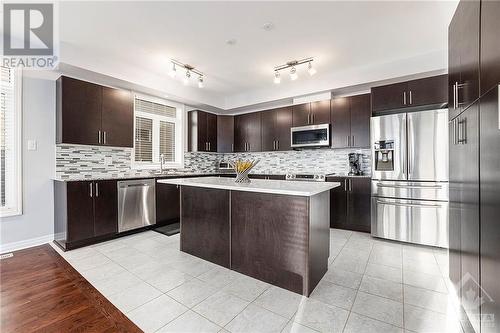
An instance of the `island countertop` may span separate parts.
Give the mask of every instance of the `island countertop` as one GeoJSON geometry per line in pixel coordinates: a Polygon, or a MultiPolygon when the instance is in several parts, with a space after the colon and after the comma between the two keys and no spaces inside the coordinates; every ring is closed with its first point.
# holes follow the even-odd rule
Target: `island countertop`
{"type": "Polygon", "coordinates": [[[159,183],[207,188],[220,189],[236,191],[241,191],[299,196],[312,196],[327,191],[342,185],[338,182],[320,182],[298,181],[268,180],[252,179],[250,183],[236,183],[233,178],[213,177],[199,177],[195,178],[179,178],[158,180],[159,183]]]}

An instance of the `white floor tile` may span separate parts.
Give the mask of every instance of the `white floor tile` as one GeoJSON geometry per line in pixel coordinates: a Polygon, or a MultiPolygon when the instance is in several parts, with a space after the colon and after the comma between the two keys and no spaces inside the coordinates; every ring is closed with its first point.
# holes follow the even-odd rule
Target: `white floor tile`
{"type": "Polygon", "coordinates": [[[103,255],[96,251],[95,254],[81,258],[76,259],[74,258],[68,260],[74,268],[80,272],[87,271],[94,268],[103,266],[111,264],[113,262],[109,258],[103,255]]]}
{"type": "Polygon", "coordinates": [[[403,285],[400,283],[390,281],[376,278],[365,275],[361,283],[359,290],[368,293],[379,296],[385,297],[399,302],[403,302],[403,285]]]}
{"type": "Polygon", "coordinates": [[[409,285],[439,292],[447,293],[446,285],[444,279],[440,276],[438,276],[410,271],[405,271],[404,269],[403,274],[403,283],[409,285]]]}
{"type": "Polygon", "coordinates": [[[122,291],[140,284],[144,282],[131,273],[126,271],[103,280],[96,281],[93,283],[94,287],[106,297],[122,292],[122,291]]]}
{"type": "Polygon", "coordinates": [[[332,268],[327,271],[322,280],[323,280],[342,286],[354,289],[358,289],[362,279],[363,275],[358,273],[350,272],[336,268],[332,268]]]}
{"type": "Polygon", "coordinates": [[[281,332],[287,323],[288,319],[255,305],[250,304],[229,323],[225,327],[226,330],[236,333],[277,333],[281,332]]]}
{"type": "Polygon", "coordinates": [[[317,333],[318,331],[312,329],[306,326],[300,324],[292,320],[291,319],[282,331],[282,333],[317,333]]]}
{"type": "Polygon", "coordinates": [[[190,310],[180,316],[157,331],[159,333],[213,333],[221,331],[222,328],[214,323],[194,312],[190,310]]]}
{"type": "Polygon", "coordinates": [[[398,268],[402,268],[402,256],[395,254],[381,254],[376,252],[372,252],[370,256],[369,261],[370,263],[388,266],[398,268]]]}
{"type": "Polygon", "coordinates": [[[296,312],[301,302],[304,297],[303,296],[281,288],[272,286],[268,289],[253,302],[262,307],[287,318],[292,318],[296,312]]]}
{"type": "Polygon", "coordinates": [[[327,304],[311,299],[304,299],[301,303],[297,312],[294,318],[294,321],[321,332],[338,333],[342,332],[348,317],[349,311],[336,307],[327,305],[327,304]]]}
{"type": "Polygon", "coordinates": [[[352,308],[352,312],[369,317],[373,319],[379,320],[389,324],[401,327],[403,326],[403,304],[389,299],[369,294],[359,291],[357,295],[356,299],[352,308]]]}
{"type": "Polygon", "coordinates": [[[241,298],[247,301],[252,302],[268,288],[271,286],[265,282],[246,276],[242,275],[221,290],[223,291],[241,298]]]}
{"type": "Polygon", "coordinates": [[[369,262],[366,268],[365,275],[390,281],[400,283],[402,283],[402,269],[400,268],[371,263],[369,262]]]}
{"type": "Polygon", "coordinates": [[[193,310],[217,324],[221,326],[225,326],[228,323],[250,303],[235,296],[222,292],[218,292],[205,300],[193,308],[193,310]]]}
{"type": "Polygon", "coordinates": [[[238,278],[238,274],[235,272],[230,270],[223,267],[217,266],[217,267],[205,273],[198,276],[199,279],[205,281],[213,286],[218,288],[222,288],[234,281],[238,278]]]}
{"type": "Polygon", "coordinates": [[[446,294],[433,291],[416,287],[405,285],[404,288],[404,303],[416,306],[430,310],[446,314],[453,313],[453,315],[455,311],[451,297],[454,297],[450,294],[446,294]]]}
{"type": "Polygon", "coordinates": [[[173,269],[168,269],[170,270],[164,271],[153,277],[146,279],[145,281],[164,293],[169,291],[193,279],[193,277],[189,275],[173,269]]]}
{"type": "Polygon", "coordinates": [[[123,267],[111,261],[110,263],[87,270],[80,272],[84,278],[88,280],[89,282],[93,283],[97,281],[108,279],[118,275],[119,274],[127,272],[123,267]]]}
{"type": "Polygon", "coordinates": [[[175,269],[188,274],[192,276],[196,277],[209,271],[217,267],[217,265],[210,262],[193,257],[192,259],[180,261],[174,264],[171,264],[175,269]]]}
{"type": "Polygon", "coordinates": [[[405,319],[405,329],[421,333],[435,332],[444,333],[462,333],[462,331],[459,323],[454,317],[445,315],[441,313],[436,312],[409,305],[405,305],[404,313],[405,319]]]}
{"type": "Polygon", "coordinates": [[[163,295],[129,312],[127,315],[139,328],[146,332],[154,332],[166,324],[179,316],[188,310],[187,308],[165,295],[163,295]]]}
{"type": "Polygon", "coordinates": [[[321,281],[316,287],[310,296],[310,298],[323,302],[323,303],[343,308],[343,309],[350,310],[354,302],[356,295],[356,290],[349,288],[333,284],[329,282],[325,281],[321,281]]]}
{"type": "Polygon", "coordinates": [[[345,254],[347,255],[341,256],[339,255],[334,261],[331,266],[334,269],[340,269],[356,273],[363,274],[365,270],[367,263],[367,261],[345,254]]]}
{"type": "Polygon", "coordinates": [[[432,261],[424,260],[418,260],[407,258],[406,257],[403,261],[403,269],[409,271],[417,272],[440,276],[441,272],[440,268],[433,258],[433,260],[432,261]]]}
{"type": "Polygon", "coordinates": [[[118,309],[124,313],[127,313],[136,308],[156,298],[162,294],[161,291],[158,290],[146,283],[141,283],[116,294],[107,297],[118,309]]]}
{"type": "Polygon", "coordinates": [[[351,313],[350,315],[343,333],[380,333],[402,333],[403,329],[368,317],[356,314],[357,313],[351,313]]]}
{"type": "Polygon", "coordinates": [[[170,291],[166,294],[179,302],[190,308],[196,305],[217,292],[218,290],[217,288],[213,287],[207,283],[197,279],[193,279],[189,281],[170,291]]]}

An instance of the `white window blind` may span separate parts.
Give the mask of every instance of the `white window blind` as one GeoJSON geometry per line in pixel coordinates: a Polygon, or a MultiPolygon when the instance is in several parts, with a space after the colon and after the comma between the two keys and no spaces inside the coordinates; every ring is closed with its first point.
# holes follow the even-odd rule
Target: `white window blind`
{"type": "Polygon", "coordinates": [[[1,66],[0,114],[0,216],[9,216],[21,214],[22,203],[21,172],[21,110],[20,105],[21,101],[20,86],[21,88],[20,76],[16,69],[8,68],[1,66]]]}
{"type": "Polygon", "coordinates": [[[158,167],[162,155],[167,166],[174,167],[182,165],[182,154],[181,117],[182,113],[180,107],[176,105],[169,105],[168,101],[148,100],[147,98],[135,96],[135,135],[134,158],[134,165],[138,167],[158,167]]]}

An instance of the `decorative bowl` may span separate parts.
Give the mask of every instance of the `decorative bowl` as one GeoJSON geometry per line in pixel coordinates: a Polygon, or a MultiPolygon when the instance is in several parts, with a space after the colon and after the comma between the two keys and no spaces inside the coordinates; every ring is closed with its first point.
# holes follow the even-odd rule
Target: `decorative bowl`
{"type": "Polygon", "coordinates": [[[259,160],[245,161],[240,160],[236,160],[234,163],[230,163],[236,173],[236,177],[235,182],[238,183],[250,183],[251,181],[248,176],[250,171],[258,164],[259,160]]]}

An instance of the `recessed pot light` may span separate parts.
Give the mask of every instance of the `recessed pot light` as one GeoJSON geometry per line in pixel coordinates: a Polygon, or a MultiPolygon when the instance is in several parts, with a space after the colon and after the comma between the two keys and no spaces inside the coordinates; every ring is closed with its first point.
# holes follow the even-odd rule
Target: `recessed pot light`
{"type": "Polygon", "coordinates": [[[234,46],[237,42],[237,40],[233,38],[234,39],[230,39],[226,41],[226,44],[230,46],[234,46]]]}
{"type": "Polygon", "coordinates": [[[269,23],[266,23],[262,26],[263,30],[268,31],[270,31],[274,29],[275,27],[273,23],[271,22],[267,22],[269,23]]]}

